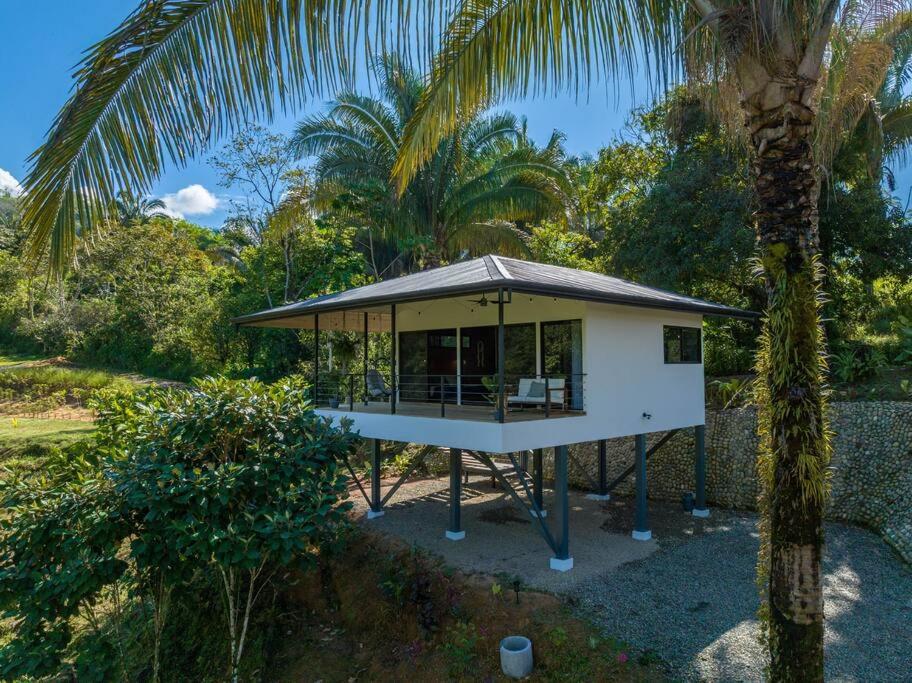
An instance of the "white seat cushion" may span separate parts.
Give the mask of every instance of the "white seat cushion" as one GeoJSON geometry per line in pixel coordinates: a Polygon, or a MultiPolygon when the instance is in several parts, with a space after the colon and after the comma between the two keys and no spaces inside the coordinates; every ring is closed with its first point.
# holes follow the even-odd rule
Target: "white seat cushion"
{"type": "Polygon", "coordinates": [[[530,378],[521,378],[518,383],[517,392],[517,396],[525,396],[529,393],[533,380],[530,378]]]}
{"type": "MultiPolygon", "coordinates": [[[[523,378],[518,381],[517,394],[507,396],[507,403],[512,403],[532,405],[544,405],[546,401],[544,396],[538,397],[531,397],[528,394],[533,382],[545,383],[544,379],[523,378]]],[[[563,405],[564,397],[565,379],[560,378],[547,379],[548,392],[551,396],[551,404],[563,405]]]]}

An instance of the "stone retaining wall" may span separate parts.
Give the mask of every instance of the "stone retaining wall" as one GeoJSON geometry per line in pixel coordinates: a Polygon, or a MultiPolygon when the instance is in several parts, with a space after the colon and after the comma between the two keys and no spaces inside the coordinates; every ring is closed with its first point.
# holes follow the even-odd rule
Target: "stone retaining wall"
{"type": "MultiPolygon", "coordinates": [[[[879,531],[907,562],[912,563],[912,402],[844,402],[831,405],[831,426],[834,433],[832,468],[832,492],[828,508],[828,518],[860,524],[879,531]]],[[[756,507],[758,484],[755,469],[757,446],[755,409],[707,411],[706,447],[707,453],[707,499],[711,506],[751,509],[756,507]]],[[[650,458],[647,467],[650,498],[680,500],[682,493],[694,490],[694,430],[688,429],[676,434],[650,458]]],[[[571,445],[570,480],[575,487],[590,488],[597,475],[597,443],[571,445]]],[[[610,481],[633,463],[633,437],[608,441],[608,477],[610,481]]],[[[615,489],[620,494],[633,494],[633,475],[615,489]]],[[[662,434],[650,435],[647,442],[649,447],[661,438],[662,434]]],[[[549,452],[546,468],[552,463],[549,452]]]]}

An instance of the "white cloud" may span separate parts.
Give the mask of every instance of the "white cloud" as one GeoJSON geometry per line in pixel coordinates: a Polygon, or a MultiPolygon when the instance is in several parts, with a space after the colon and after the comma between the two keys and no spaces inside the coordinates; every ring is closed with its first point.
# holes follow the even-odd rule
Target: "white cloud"
{"type": "Polygon", "coordinates": [[[21,186],[14,176],[0,167],[0,193],[8,193],[17,196],[21,194],[22,190],[21,186]]]}
{"type": "Polygon", "coordinates": [[[193,184],[174,193],[163,195],[162,200],[166,207],[165,213],[175,218],[180,218],[193,215],[207,215],[212,213],[219,207],[219,199],[200,184],[193,184]]]}

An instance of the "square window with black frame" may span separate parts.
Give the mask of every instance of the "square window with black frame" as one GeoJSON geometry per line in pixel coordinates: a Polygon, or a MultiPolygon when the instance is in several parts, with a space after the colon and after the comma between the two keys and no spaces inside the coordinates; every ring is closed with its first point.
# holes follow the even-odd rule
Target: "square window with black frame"
{"type": "Polygon", "coordinates": [[[702,362],[702,336],[700,328],[696,328],[673,326],[664,326],[664,363],[669,364],[698,364],[702,362]]]}

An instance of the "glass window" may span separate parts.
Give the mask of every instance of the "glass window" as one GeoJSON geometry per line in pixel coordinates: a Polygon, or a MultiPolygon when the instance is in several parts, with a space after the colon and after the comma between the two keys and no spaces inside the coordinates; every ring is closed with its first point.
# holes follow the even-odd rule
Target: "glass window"
{"type": "Polygon", "coordinates": [[[428,335],[424,332],[405,332],[399,334],[398,346],[399,366],[399,377],[397,382],[400,400],[415,400],[422,401],[427,399],[428,345],[428,335]]]}
{"type": "Polygon", "coordinates": [[[429,400],[435,402],[440,400],[442,382],[445,401],[455,401],[456,367],[456,329],[451,329],[427,331],[403,332],[399,334],[399,372],[398,384],[400,401],[420,401],[429,400]]]}
{"type": "Polygon", "coordinates": [[[702,363],[702,337],[700,328],[696,328],[672,326],[664,326],[664,360],[666,364],[685,363],[702,363]]]}
{"type": "MultiPolygon", "coordinates": [[[[461,344],[462,400],[464,404],[481,403],[489,403],[490,387],[495,386],[498,369],[497,360],[498,345],[497,334],[497,326],[463,327],[461,333],[461,344]]],[[[505,324],[504,331],[505,359],[504,364],[506,390],[509,393],[521,377],[534,377],[536,373],[535,323],[505,324]]]]}
{"type": "Polygon", "coordinates": [[[505,326],[505,373],[508,382],[514,382],[521,377],[534,377],[536,372],[536,353],[535,324],[513,324],[505,326]]]}
{"type": "Polygon", "coordinates": [[[545,376],[564,379],[570,408],[580,411],[583,407],[582,342],[582,329],[580,320],[567,320],[569,321],[541,322],[542,374],[545,376]]]}

